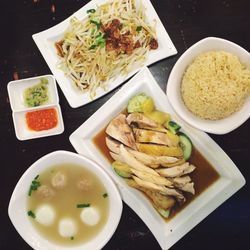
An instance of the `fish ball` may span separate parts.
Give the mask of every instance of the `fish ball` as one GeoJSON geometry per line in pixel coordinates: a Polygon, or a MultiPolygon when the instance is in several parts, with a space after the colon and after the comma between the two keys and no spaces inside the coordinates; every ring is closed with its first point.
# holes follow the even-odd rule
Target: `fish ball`
{"type": "Polygon", "coordinates": [[[82,178],[81,180],[77,182],[77,186],[80,191],[88,191],[92,189],[93,185],[93,181],[90,179],[82,178]]]}
{"type": "Polygon", "coordinates": [[[49,226],[53,224],[55,220],[56,215],[55,211],[53,207],[47,204],[45,204],[38,207],[35,212],[36,217],[36,221],[45,226],[49,226]]]}
{"type": "Polygon", "coordinates": [[[100,220],[100,213],[97,208],[93,207],[88,207],[83,209],[80,215],[80,217],[83,223],[88,224],[86,225],[92,226],[97,225],[100,220]]]}
{"type": "Polygon", "coordinates": [[[74,220],[70,218],[63,218],[65,219],[61,219],[59,223],[59,234],[63,237],[71,237],[75,235],[76,235],[77,231],[77,226],[74,220]]]}
{"type": "Polygon", "coordinates": [[[53,189],[46,185],[40,185],[42,186],[38,187],[37,192],[37,194],[41,199],[48,200],[52,199],[54,197],[55,193],[53,189]]]}
{"type": "Polygon", "coordinates": [[[67,184],[67,177],[65,173],[58,171],[60,172],[58,172],[52,177],[51,182],[52,186],[55,188],[60,189],[64,188],[67,184]]]}

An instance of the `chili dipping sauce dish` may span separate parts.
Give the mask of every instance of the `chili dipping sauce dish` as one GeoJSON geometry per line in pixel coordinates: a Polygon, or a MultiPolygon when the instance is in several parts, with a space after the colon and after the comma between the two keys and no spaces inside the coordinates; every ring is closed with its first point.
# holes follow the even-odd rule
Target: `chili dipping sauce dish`
{"type": "Polygon", "coordinates": [[[34,77],[9,82],[7,87],[10,103],[13,113],[12,113],[16,137],[20,140],[25,140],[60,134],[64,131],[64,126],[63,121],[55,79],[52,75],[46,75],[42,76],[34,77]]]}

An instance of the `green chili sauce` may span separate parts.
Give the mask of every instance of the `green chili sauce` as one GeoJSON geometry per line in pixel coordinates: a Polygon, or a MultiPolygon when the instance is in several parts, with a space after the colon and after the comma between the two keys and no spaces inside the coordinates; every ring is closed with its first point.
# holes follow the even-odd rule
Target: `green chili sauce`
{"type": "Polygon", "coordinates": [[[31,107],[41,106],[42,105],[47,103],[49,99],[48,90],[48,80],[45,78],[41,78],[39,83],[29,88],[25,89],[24,94],[24,99],[26,106],[31,107]]]}

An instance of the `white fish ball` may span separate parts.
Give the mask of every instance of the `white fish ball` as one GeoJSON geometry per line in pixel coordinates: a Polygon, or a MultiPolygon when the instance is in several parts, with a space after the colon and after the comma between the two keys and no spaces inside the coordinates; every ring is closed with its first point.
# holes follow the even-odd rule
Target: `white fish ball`
{"type": "Polygon", "coordinates": [[[77,226],[77,225],[73,219],[69,218],[63,218],[65,219],[61,219],[59,223],[59,234],[63,237],[71,237],[75,235],[76,235],[77,231],[78,231],[77,226]]]}
{"type": "Polygon", "coordinates": [[[93,207],[88,207],[83,209],[80,215],[80,217],[83,223],[87,224],[88,225],[93,226],[97,224],[100,220],[100,213],[97,208],[93,207]]]}
{"type": "Polygon", "coordinates": [[[51,205],[45,204],[38,207],[35,212],[36,217],[36,221],[43,225],[48,226],[53,224],[56,216],[56,213],[54,209],[51,205]]]}

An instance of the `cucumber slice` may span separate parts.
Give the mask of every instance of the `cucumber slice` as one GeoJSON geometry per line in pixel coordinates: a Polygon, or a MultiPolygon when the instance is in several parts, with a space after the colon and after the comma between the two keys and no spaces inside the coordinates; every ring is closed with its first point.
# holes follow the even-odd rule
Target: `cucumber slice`
{"type": "Polygon", "coordinates": [[[164,126],[168,129],[174,134],[177,134],[181,127],[180,125],[173,121],[169,121],[165,123],[164,126]]]}
{"type": "Polygon", "coordinates": [[[180,140],[179,144],[183,151],[184,155],[184,159],[187,160],[189,159],[192,153],[192,142],[189,137],[185,134],[181,132],[178,133],[180,140]]]}
{"type": "Polygon", "coordinates": [[[120,177],[127,178],[131,178],[131,174],[127,172],[120,170],[116,168],[114,168],[114,170],[118,176],[119,175],[120,177]]]}
{"type": "Polygon", "coordinates": [[[112,164],[112,166],[114,170],[120,177],[127,178],[131,178],[132,174],[131,170],[130,170],[129,166],[124,163],[118,161],[114,161],[112,164]]]}
{"type": "Polygon", "coordinates": [[[128,103],[127,108],[128,113],[139,112],[144,113],[148,113],[152,112],[155,108],[155,105],[153,99],[145,94],[146,93],[140,93],[136,95],[132,97],[131,97],[128,103]]]}
{"type": "Polygon", "coordinates": [[[165,218],[166,219],[169,217],[170,213],[170,209],[166,210],[165,210],[161,208],[157,208],[157,210],[161,216],[165,218]]]}

